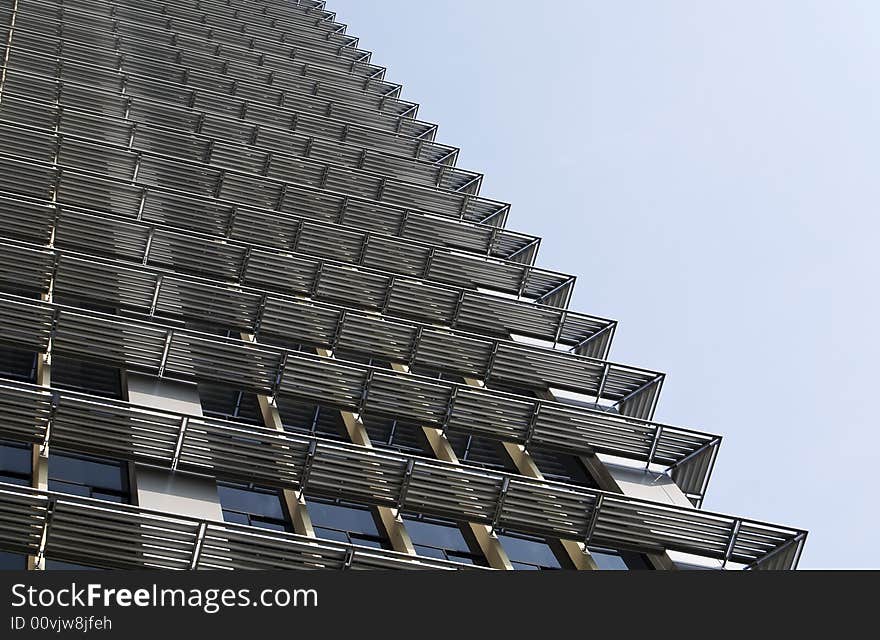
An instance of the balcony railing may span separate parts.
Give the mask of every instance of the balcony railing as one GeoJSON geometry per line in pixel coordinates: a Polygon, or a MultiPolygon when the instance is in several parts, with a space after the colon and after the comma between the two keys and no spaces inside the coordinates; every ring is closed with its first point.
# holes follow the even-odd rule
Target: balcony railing
{"type": "MultiPolygon", "coordinates": [[[[214,381],[258,393],[286,397],[348,411],[390,417],[441,429],[575,454],[606,453],[671,468],[686,494],[702,496],[720,440],[717,436],[579,406],[521,396],[348,362],[246,341],[226,339],[146,322],[122,321],[114,316],[0,296],[1,341],[10,345],[46,353],[51,339],[54,354],[103,363],[133,371],[191,381],[214,381]]],[[[634,399],[631,393],[623,395],[633,382],[630,371],[616,370],[605,362],[580,371],[585,384],[604,385],[602,396],[634,399]]],[[[492,361],[498,371],[516,371],[530,352],[511,350],[507,357],[492,361]]],[[[424,332],[419,343],[428,346],[428,355],[450,360],[439,341],[432,349],[424,332]]]]}
{"type": "MultiPolygon", "coordinates": [[[[60,30],[56,27],[63,23],[63,46],[67,54],[87,60],[108,59],[118,54],[166,61],[171,67],[181,64],[201,71],[212,72],[252,82],[261,82],[285,89],[386,113],[391,116],[415,117],[418,105],[387,95],[398,92],[383,83],[365,82],[363,78],[308,62],[264,53],[249,47],[221,45],[191,34],[177,34],[171,29],[169,14],[145,14],[150,20],[145,23],[119,13],[132,13],[132,8],[121,8],[112,19],[123,20],[120,24],[125,32],[124,37],[111,31],[88,31],[83,27],[80,14],[68,21],[66,14],[56,17],[20,5],[16,18],[16,45],[23,44],[29,48],[39,49],[41,36],[55,36],[60,30]],[[89,43],[95,47],[90,53],[87,49],[89,43]],[[218,47],[226,55],[219,58],[218,47]],[[140,25],[136,29],[131,26],[133,21],[140,25]]],[[[295,44],[299,48],[304,41],[298,40],[295,44]]],[[[4,11],[5,20],[12,13],[4,11]]]]}
{"type": "Polygon", "coordinates": [[[266,155],[258,173],[268,169],[265,165],[274,157],[297,157],[398,180],[422,189],[476,196],[481,179],[481,175],[444,164],[433,163],[401,157],[350,144],[242,122],[237,119],[148,100],[127,93],[84,87],[78,91],[69,90],[58,101],[44,100],[45,92],[38,80],[34,86],[19,85],[5,91],[3,104],[5,117],[25,125],[40,127],[53,126],[67,127],[61,134],[73,134],[87,122],[96,130],[94,138],[134,147],[136,141],[140,150],[149,150],[186,159],[209,162],[212,149],[204,145],[208,140],[222,148],[239,149],[252,156],[266,155]],[[205,141],[198,145],[183,137],[205,141]],[[95,104],[101,105],[99,113],[95,111],[95,104]],[[153,137],[157,140],[144,149],[153,137]],[[132,133],[140,134],[134,140],[132,133]]]}
{"type": "MultiPolygon", "coordinates": [[[[241,96],[267,105],[288,107],[329,115],[331,111],[337,115],[411,137],[433,139],[436,133],[436,125],[400,115],[308,93],[294,89],[282,88],[270,84],[275,78],[267,75],[261,83],[258,77],[238,79],[226,74],[206,71],[131,54],[123,56],[114,49],[103,50],[96,46],[90,55],[88,48],[71,44],[71,53],[64,54],[65,38],[55,37],[60,25],[75,25],[91,28],[103,33],[113,33],[123,38],[127,35],[159,37],[165,32],[167,38],[179,33],[204,38],[211,36],[214,40],[242,46],[250,42],[252,36],[231,31],[225,32],[200,23],[180,21],[154,14],[160,21],[171,20],[174,30],[144,26],[138,18],[101,16],[96,10],[108,14],[114,10],[114,5],[88,1],[88,12],[69,8],[65,1],[63,15],[54,3],[47,4],[42,0],[18,0],[16,11],[16,24],[19,16],[31,16],[26,26],[43,31],[44,35],[16,28],[16,46],[10,50],[10,61],[18,57],[18,64],[38,68],[46,65],[46,46],[55,49],[72,74],[109,72],[119,70],[159,80],[209,88],[220,93],[241,96]],[[89,63],[77,60],[82,55],[89,63]]],[[[327,59],[323,54],[317,54],[317,63],[327,59]]],[[[302,50],[297,49],[298,54],[308,60],[302,50]]],[[[234,68],[224,71],[234,73],[234,68]]]]}
{"type": "MultiPolygon", "coordinates": [[[[179,172],[188,173],[194,182],[188,186],[182,183],[175,188],[187,190],[198,189],[197,195],[226,198],[235,187],[252,189],[254,194],[238,194],[241,204],[273,209],[281,206],[282,186],[288,185],[302,189],[336,192],[355,201],[370,201],[397,209],[402,213],[410,209],[434,215],[503,227],[510,205],[459,192],[455,192],[417,185],[358,169],[345,168],[292,154],[278,154],[257,150],[246,151],[246,144],[240,147],[247,155],[233,159],[226,157],[224,164],[232,162],[237,170],[229,171],[231,184],[224,187],[220,173],[226,169],[205,167],[205,163],[223,158],[223,146],[215,151],[206,139],[183,142],[171,132],[144,126],[145,133],[136,138],[142,150],[133,149],[134,139],[119,138],[121,129],[131,130],[133,126],[120,119],[119,126],[109,127],[104,135],[112,142],[96,138],[80,151],[92,147],[94,154],[118,157],[117,172],[128,166],[128,175],[118,177],[131,178],[131,165],[137,157],[161,159],[167,157],[172,150],[175,156],[185,155],[185,159],[175,160],[179,172]],[[209,184],[208,174],[217,176],[209,184]],[[174,149],[177,144],[185,144],[182,149],[174,149]],[[205,174],[201,180],[194,180],[199,174],[205,174]],[[232,179],[240,173],[238,180],[232,179]]],[[[26,111],[17,118],[39,123],[52,115],[26,111]]],[[[41,130],[33,129],[33,140],[25,143],[39,148],[41,144],[36,137],[41,130]]],[[[25,136],[32,124],[25,130],[19,123],[17,135],[25,136]]],[[[95,119],[93,124],[100,133],[102,120],[95,119]]],[[[9,92],[21,94],[14,82],[9,92]]],[[[66,144],[71,147],[77,144],[72,140],[66,144]]]]}
{"type": "Polygon", "coordinates": [[[415,569],[465,570],[478,567],[279,532],[247,526],[196,519],[54,492],[43,492],[30,488],[0,482],[0,550],[108,569],[415,569]]]}
{"type": "Polygon", "coordinates": [[[44,444],[159,466],[173,471],[195,473],[223,479],[241,479],[325,497],[484,524],[505,530],[579,541],[600,546],[652,553],[674,550],[756,568],[794,568],[806,535],[805,531],[708,512],[652,502],[578,486],[536,480],[522,476],[471,468],[257,427],[139,408],[124,403],[63,392],[54,396],[40,387],[30,390],[1,387],[0,432],[9,437],[20,437],[16,423],[27,425],[44,444]],[[21,393],[41,394],[43,405],[33,416],[21,412],[21,393]]]}
{"type": "MultiPolygon", "coordinates": [[[[291,307],[298,297],[281,294],[259,286],[240,287],[223,280],[204,280],[133,262],[112,261],[68,251],[53,250],[27,243],[3,242],[0,257],[0,280],[10,292],[46,293],[53,274],[55,296],[136,310],[143,313],[189,318],[192,313],[210,311],[216,315],[208,323],[231,327],[242,327],[277,335],[280,327],[273,328],[273,313],[279,317],[302,310],[301,305],[291,307]],[[205,300],[205,291],[217,298],[205,300]],[[192,306],[197,300],[204,306],[192,306]]],[[[436,288],[402,279],[392,279],[387,282],[387,293],[375,298],[375,304],[365,297],[356,270],[346,271],[317,261],[303,275],[311,284],[298,291],[311,300],[298,299],[300,303],[317,302],[315,314],[333,318],[332,331],[326,318],[312,332],[322,344],[336,335],[341,309],[332,305],[334,300],[348,308],[382,312],[389,320],[389,331],[401,317],[433,328],[443,333],[443,325],[455,331],[446,331],[464,343],[475,336],[459,335],[462,330],[473,334],[505,338],[513,333],[569,348],[574,353],[601,359],[606,355],[614,330],[615,322],[556,308],[527,304],[472,291],[449,297],[437,297],[436,288]],[[321,309],[336,309],[331,316],[321,309]]],[[[186,255],[187,245],[170,245],[180,257],[186,255]]],[[[657,380],[658,374],[645,372],[647,382],[657,380]]],[[[522,349],[545,350],[549,347],[522,345],[522,349]]],[[[23,203],[20,211],[39,212],[23,203]]],[[[455,350],[468,349],[463,344],[455,350]]],[[[177,269],[185,264],[175,263],[177,269]]]]}
{"type": "Polygon", "coordinates": [[[163,81],[132,78],[127,76],[97,75],[74,76],[59,80],[54,70],[49,70],[50,75],[31,69],[9,67],[4,87],[5,91],[47,99],[62,92],[68,96],[98,91],[102,93],[118,93],[124,84],[127,95],[193,110],[194,113],[204,112],[240,121],[240,126],[252,132],[255,126],[295,131],[312,136],[349,143],[383,152],[433,163],[449,164],[457,156],[456,148],[419,139],[409,138],[324,114],[313,114],[255,103],[233,96],[224,96],[193,88],[171,86],[163,81]]]}
{"type": "MultiPolygon", "coordinates": [[[[60,206],[69,205],[68,218],[78,215],[77,208],[110,210],[104,216],[110,225],[115,217],[120,238],[157,225],[197,232],[207,245],[262,247],[277,253],[299,252],[397,274],[451,284],[470,289],[481,287],[565,308],[575,282],[574,276],[458,249],[468,243],[473,251],[483,242],[489,252],[510,253],[509,240],[526,240],[489,232],[479,227],[461,227],[421,214],[398,213],[397,238],[350,223],[370,214],[372,206],[331,194],[328,199],[319,191],[309,187],[297,189],[279,181],[284,201],[274,209],[258,208],[253,203],[241,205],[242,196],[232,190],[243,188],[248,178],[221,168],[209,168],[189,162],[189,166],[158,156],[122,152],[116,147],[105,147],[104,158],[115,156],[119,167],[106,170],[109,178],[100,174],[101,147],[86,142],[79,136],[66,136],[55,145],[53,136],[0,122],[0,140],[17,145],[16,151],[29,159],[0,154],[0,159],[11,172],[0,184],[14,195],[18,191],[15,172],[47,176],[49,182],[33,189],[25,188],[20,193],[31,198],[53,194],[60,206]],[[215,174],[222,199],[211,198],[200,191],[195,181],[208,179],[215,174]],[[463,232],[440,243],[429,241],[443,228],[463,232]],[[316,197],[341,225],[321,217],[321,209],[308,206],[316,197]],[[59,155],[57,165],[50,165],[45,159],[56,150],[59,155]],[[188,187],[191,191],[170,190],[169,186],[188,187]],[[347,206],[332,208],[334,201],[347,202],[347,206]],[[123,173],[130,173],[134,180],[124,180],[123,173]],[[120,199],[110,199],[110,193],[120,195],[120,199]]],[[[528,253],[529,244],[516,250],[528,253]]]]}

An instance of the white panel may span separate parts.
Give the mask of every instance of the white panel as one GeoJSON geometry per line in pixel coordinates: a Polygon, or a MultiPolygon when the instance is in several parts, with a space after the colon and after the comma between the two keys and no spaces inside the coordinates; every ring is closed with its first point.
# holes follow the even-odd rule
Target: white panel
{"type": "Polygon", "coordinates": [[[604,457],[600,455],[608,470],[620,488],[624,495],[687,508],[693,508],[692,504],[681,490],[668,475],[610,463],[604,457]]]}
{"type": "MultiPolygon", "coordinates": [[[[181,475],[164,470],[140,466],[135,467],[135,484],[137,489],[138,505],[143,508],[216,521],[223,520],[216,484],[214,480],[181,475]]],[[[129,402],[137,405],[202,417],[201,404],[196,386],[162,380],[149,376],[130,374],[127,377],[129,402]]]]}

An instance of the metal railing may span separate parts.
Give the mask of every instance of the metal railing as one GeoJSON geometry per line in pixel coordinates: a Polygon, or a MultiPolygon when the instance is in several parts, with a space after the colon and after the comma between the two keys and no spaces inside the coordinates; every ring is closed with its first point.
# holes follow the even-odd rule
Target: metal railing
{"type": "MultiPolygon", "coordinates": [[[[46,132],[21,128],[0,120],[0,142],[15,147],[16,155],[0,153],[0,161],[9,168],[9,175],[0,178],[0,185],[8,194],[35,197],[47,194],[74,217],[76,208],[110,211],[101,215],[124,226],[118,232],[124,237],[126,227],[172,227],[196,232],[206,245],[226,244],[252,247],[278,253],[299,252],[386,272],[473,289],[481,287],[559,307],[567,306],[576,278],[512,260],[460,251],[461,237],[449,237],[445,247],[429,242],[443,224],[425,215],[398,213],[403,223],[397,228],[397,238],[349,223],[371,213],[371,204],[336,194],[326,194],[311,185],[297,189],[280,180],[259,178],[259,185],[250,174],[226,168],[238,162],[220,158],[220,165],[205,165],[111,145],[95,145],[79,134],[58,136],[46,132]],[[16,182],[14,164],[38,165],[19,167],[18,172],[55,176],[38,191],[19,189],[30,185],[16,182]],[[243,202],[248,185],[277,191],[275,207],[254,200],[243,202]],[[340,225],[320,217],[320,210],[308,206],[314,200],[322,201],[328,214],[349,224],[340,225]],[[119,206],[107,196],[112,192],[128,195],[127,207],[119,206]],[[220,197],[214,198],[204,192],[210,180],[220,197]],[[333,201],[344,201],[347,206],[332,208],[333,201]],[[102,163],[111,160],[115,165],[102,170],[102,163]]],[[[484,233],[467,239],[489,241],[489,251],[502,245],[498,234],[484,233]]],[[[217,147],[206,142],[206,147],[217,151],[217,147]]]]}
{"type": "MultiPolygon", "coordinates": [[[[459,309],[455,328],[443,328],[416,320],[355,310],[353,303],[343,306],[303,298],[280,295],[254,288],[242,288],[150,268],[125,265],[70,252],[60,252],[21,243],[0,243],[0,283],[7,292],[48,293],[49,279],[54,275],[54,297],[90,306],[98,305],[162,318],[254,334],[272,341],[361,353],[377,359],[404,363],[457,375],[541,390],[556,387],[606,398],[605,390],[626,387],[628,400],[638,400],[620,407],[626,413],[649,418],[663,377],[661,373],[603,362],[616,325],[565,311],[543,318],[539,315],[488,316],[485,298],[465,296],[459,309]],[[513,328],[540,336],[545,329],[565,350],[493,337],[506,335],[513,328]]],[[[524,305],[521,311],[544,310],[524,305]]],[[[22,206],[21,211],[36,212],[22,206]]]]}
{"type": "MultiPolygon", "coordinates": [[[[266,77],[262,83],[255,77],[233,78],[234,69],[226,68],[224,73],[205,71],[160,60],[154,60],[132,53],[120,57],[112,48],[114,63],[100,55],[102,49],[98,44],[90,56],[86,47],[79,48],[76,53],[94,61],[89,67],[111,69],[129,66],[130,70],[165,80],[184,79],[191,83],[214,87],[221,92],[247,96],[254,101],[279,106],[295,106],[318,113],[334,112],[359,121],[368,122],[377,127],[416,138],[434,139],[437,125],[392,112],[379,111],[372,106],[364,106],[334,97],[309,94],[299,86],[281,88],[269,84],[275,77],[266,77]]],[[[89,27],[100,33],[112,33],[122,38],[129,34],[150,36],[158,39],[163,32],[169,38],[181,34],[239,46],[251,44],[253,36],[239,32],[221,30],[203,23],[188,21],[117,5],[89,0],[84,8],[71,8],[66,1],[62,12],[59,6],[47,0],[18,0],[16,4],[16,44],[12,56],[21,55],[20,49],[27,48],[41,54],[52,41],[64,48],[65,39],[52,35],[62,25],[89,27]],[[39,29],[44,31],[44,38],[32,39],[24,28],[39,29]],[[22,31],[18,30],[21,21],[22,31]]],[[[327,62],[327,55],[319,52],[309,55],[299,47],[295,54],[308,61],[327,62]]],[[[78,66],[74,58],[64,62],[78,66]]]]}
{"type": "MultiPolygon", "coordinates": [[[[251,151],[248,156],[237,158],[244,175],[250,176],[249,183],[258,195],[247,197],[243,194],[242,204],[272,208],[280,206],[280,190],[283,184],[308,189],[337,192],[353,200],[372,201],[401,211],[418,210],[434,215],[503,227],[510,205],[459,192],[455,192],[417,185],[358,169],[345,168],[294,154],[268,154],[262,151],[251,151]]],[[[170,132],[143,127],[147,131],[139,140],[147,150],[155,148],[161,149],[161,153],[152,152],[147,155],[158,157],[167,156],[178,140],[170,132]]],[[[181,166],[192,165],[191,172],[201,171],[198,167],[211,159],[211,146],[193,141],[174,153],[185,154],[187,159],[178,161],[181,166]]],[[[93,138],[94,147],[106,146],[112,150],[113,155],[128,155],[144,154],[148,151],[137,151],[128,146],[135,141],[118,139],[119,127],[107,129],[106,134],[113,142],[93,138]]],[[[203,178],[199,194],[225,197],[215,181],[209,185],[203,178]]],[[[15,73],[6,77],[6,85],[14,95],[21,92],[15,85],[15,73]]],[[[93,123],[100,133],[101,120],[95,119],[93,123]]],[[[19,118],[27,117],[26,113],[18,113],[19,118]]],[[[221,157],[222,148],[217,150],[217,157],[221,157]]],[[[130,129],[132,125],[122,125],[130,129]]]]}
{"type": "Polygon", "coordinates": [[[23,415],[17,392],[4,386],[0,402],[0,433],[17,438],[18,430],[9,424],[27,423],[49,447],[102,455],[222,479],[239,479],[314,495],[479,523],[506,530],[579,541],[606,547],[651,553],[678,551],[756,568],[794,568],[807,533],[796,529],[682,507],[667,505],[582,487],[396,454],[258,427],[134,407],[126,403],[62,392],[54,396],[39,386],[31,392],[42,395],[44,405],[36,415],[23,415]]]}
{"type": "Polygon", "coordinates": [[[248,123],[232,118],[149,100],[126,93],[94,87],[78,87],[76,91],[60,88],[55,100],[45,100],[45,90],[39,84],[47,78],[34,76],[35,86],[17,84],[3,92],[6,118],[39,128],[60,125],[74,127],[89,122],[95,129],[95,138],[124,145],[149,143],[151,139],[140,129],[146,127],[156,139],[158,153],[207,162],[211,148],[178,139],[184,136],[212,142],[226,148],[245,151],[249,155],[271,155],[261,164],[247,166],[266,171],[264,164],[274,157],[298,157],[338,167],[379,175],[424,189],[461,195],[475,195],[481,179],[481,175],[446,165],[392,155],[365,147],[248,123]],[[142,139],[132,140],[122,132],[136,128],[142,139]]]}
{"type": "MultiPolygon", "coordinates": [[[[515,395],[311,354],[270,345],[223,338],[142,321],[122,320],[115,316],[0,296],[0,342],[45,353],[51,340],[53,354],[108,364],[122,369],[188,381],[216,382],[257,393],[285,397],[363,414],[385,416],[427,426],[574,454],[606,453],[681,470],[703,469],[706,456],[713,459],[721,438],[712,435],[586,407],[515,395]]],[[[630,398],[625,384],[632,381],[606,363],[595,363],[583,382],[604,385],[603,396],[630,398]]],[[[500,359],[498,349],[492,362],[497,371],[515,371],[530,352],[513,350],[500,359]]],[[[701,493],[708,478],[708,466],[691,484],[682,487],[689,494],[701,493]]],[[[440,340],[431,348],[432,337],[421,334],[420,344],[428,346],[427,361],[443,347],[440,340]]],[[[301,322],[310,326],[308,315],[301,322]]],[[[364,343],[371,336],[361,333],[364,343]]]]}
{"type": "MultiPolygon", "coordinates": [[[[447,164],[454,163],[458,150],[451,146],[439,144],[423,138],[403,136],[400,132],[378,129],[357,121],[341,119],[334,112],[320,111],[311,114],[306,110],[265,104],[249,100],[246,96],[221,95],[209,90],[172,84],[162,80],[153,80],[116,74],[93,67],[82,67],[78,74],[75,66],[66,77],[65,82],[79,82],[89,87],[93,80],[102,80],[101,84],[106,88],[125,89],[126,93],[159,97],[168,102],[227,115],[231,117],[250,120],[264,125],[284,128],[296,126],[308,133],[370,146],[378,150],[415,158],[426,161],[447,164]]],[[[35,72],[25,64],[23,71],[35,72]]],[[[30,56],[31,61],[38,61],[39,57],[30,56]]]]}
{"type": "Polygon", "coordinates": [[[200,569],[403,569],[467,570],[479,567],[438,560],[253,527],[192,518],[55,492],[44,492],[0,482],[0,550],[107,569],[156,569],[177,570],[200,569]]]}

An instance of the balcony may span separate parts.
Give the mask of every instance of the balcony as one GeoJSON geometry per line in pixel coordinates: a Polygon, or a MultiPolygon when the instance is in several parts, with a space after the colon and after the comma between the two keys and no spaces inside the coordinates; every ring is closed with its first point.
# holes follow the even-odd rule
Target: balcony
{"type": "MultiPolygon", "coordinates": [[[[54,400],[48,390],[2,387],[0,433],[11,436],[16,421],[34,429],[34,437],[47,444],[223,479],[244,478],[313,495],[484,524],[511,531],[579,541],[605,547],[651,553],[674,550],[757,569],[794,568],[806,536],[804,531],[697,510],[665,505],[591,489],[486,470],[475,471],[458,465],[410,457],[250,426],[142,409],[123,403],[62,392],[54,400]],[[32,416],[22,415],[20,394],[42,395],[42,408],[32,416]]],[[[27,504],[23,514],[6,518],[15,524],[3,530],[14,531],[16,550],[32,550],[39,533],[39,506],[31,493],[14,496],[27,504]]],[[[46,546],[46,554],[71,548],[71,541],[65,539],[56,547],[46,546]]],[[[131,530],[118,532],[139,549],[139,537],[131,530]]]]}
{"type": "MultiPolygon", "coordinates": [[[[309,354],[271,346],[176,329],[154,323],[125,321],[113,316],[2,296],[0,300],[1,340],[6,344],[45,353],[51,341],[53,353],[144,373],[188,381],[225,383],[257,393],[286,397],[343,410],[390,417],[441,429],[580,455],[600,452],[667,467],[686,494],[702,497],[720,441],[718,436],[654,423],[632,416],[478,388],[309,354]]],[[[643,410],[645,398],[656,398],[657,383],[649,378],[634,379],[636,371],[605,363],[573,358],[572,366],[579,360],[583,368],[576,372],[584,387],[608,399],[618,398],[621,412],[643,410]]],[[[454,343],[443,345],[444,333],[433,336],[422,331],[415,346],[419,364],[440,366],[455,361],[454,343]]],[[[522,359],[541,352],[524,349],[517,354],[512,342],[509,360],[490,355],[491,379],[523,368],[522,359]]],[[[313,331],[322,327],[307,314],[294,323],[313,331]]],[[[372,343],[377,336],[360,333],[361,344],[372,343]]],[[[357,333],[356,325],[346,321],[344,326],[357,333]]]]}
{"type": "Polygon", "coordinates": [[[465,570],[475,568],[467,565],[295,535],[246,526],[199,520],[64,494],[45,492],[0,482],[0,549],[82,565],[111,569],[157,569],[176,570],[199,569],[406,569],[465,570]]]}

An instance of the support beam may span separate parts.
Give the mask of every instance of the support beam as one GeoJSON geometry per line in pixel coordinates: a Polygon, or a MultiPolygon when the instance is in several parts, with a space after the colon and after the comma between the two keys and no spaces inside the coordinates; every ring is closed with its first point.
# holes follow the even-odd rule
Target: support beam
{"type": "MultiPolygon", "coordinates": [[[[281,494],[290,518],[295,533],[314,538],[315,534],[304,497],[300,495],[295,491],[290,489],[283,489],[281,494]]],[[[280,431],[284,431],[283,423],[273,398],[263,394],[258,394],[257,399],[263,421],[265,426],[280,431]]],[[[256,342],[255,336],[248,333],[242,333],[241,338],[247,341],[256,342]]]]}
{"type": "MultiPolygon", "coordinates": [[[[376,506],[375,510],[390,542],[395,551],[413,555],[417,555],[411,539],[400,516],[394,509],[384,506],[376,506]]],[[[373,447],[362,418],[356,413],[347,411],[339,411],[352,443],[369,448],[373,447]]],[[[317,349],[318,356],[333,358],[333,351],[326,349],[317,349]]]]}
{"type": "MultiPolygon", "coordinates": [[[[500,570],[513,570],[513,566],[500,542],[489,526],[478,523],[467,523],[472,534],[491,567],[500,570]]],[[[437,459],[456,464],[461,464],[450,443],[441,430],[430,427],[421,427],[434,454],[437,459]]],[[[392,368],[396,371],[409,373],[408,365],[397,363],[391,363],[392,368]]]]}
{"type": "MultiPolygon", "coordinates": [[[[545,478],[526,449],[520,444],[503,441],[502,446],[516,468],[522,475],[541,480],[545,478]]],[[[559,539],[560,544],[574,567],[578,570],[598,570],[598,566],[584,543],[572,540],[559,539]]],[[[471,378],[465,378],[466,385],[481,388],[485,386],[483,381],[471,378]]]]}

